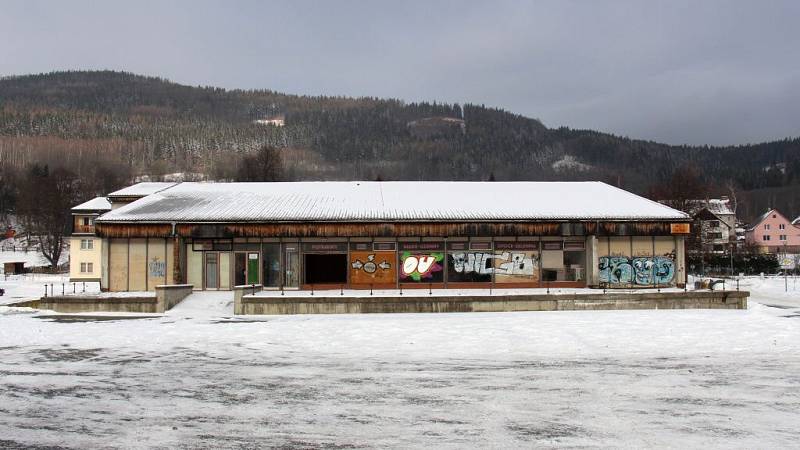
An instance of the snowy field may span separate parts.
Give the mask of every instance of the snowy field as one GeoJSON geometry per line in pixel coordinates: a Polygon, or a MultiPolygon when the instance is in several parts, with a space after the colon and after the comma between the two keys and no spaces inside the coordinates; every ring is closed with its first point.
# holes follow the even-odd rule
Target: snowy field
{"type": "MultiPolygon", "coordinates": [[[[800,435],[800,285],[790,277],[786,293],[783,279],[747,278],[740,287],[752,291],[749,310],[601,311],[558,312],[231,317],[231,293],[197,293],[163,316],[141,319],[103,316],[68,319],[24,308],[0,307],[0,447],[77,448],[98,447],[145,448],[339,448],[700,447],[723,448],[797,448],[800,435]]],[[[24,281],[0,282],[10,293],[42,289],[40,280],[32,280],[29,288],[24,281]]]]}

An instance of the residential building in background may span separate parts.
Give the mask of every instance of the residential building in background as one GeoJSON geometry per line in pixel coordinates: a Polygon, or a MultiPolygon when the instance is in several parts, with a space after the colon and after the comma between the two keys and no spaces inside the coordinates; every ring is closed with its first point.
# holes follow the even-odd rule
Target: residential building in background
{"type": "Polygon", "coordinates": [[[785,254],[795,254],[800,253],[800,227],[791,221],[776,209],[771,209],[754,221],[752,225],[746,230],[746,241],[747,245],[755,248],[762,253],[785,254]]]}
{"type": "Polygon", "coordinates": [[[698,249],[705,253],[715,253],[720,254],[732,251],[735,247],[737,242],[737,221],[735,205],[728,197],[723,196],[718,199],[695,200],[690,203],[691,207],[690,213],[694,220],[698,249]]]}

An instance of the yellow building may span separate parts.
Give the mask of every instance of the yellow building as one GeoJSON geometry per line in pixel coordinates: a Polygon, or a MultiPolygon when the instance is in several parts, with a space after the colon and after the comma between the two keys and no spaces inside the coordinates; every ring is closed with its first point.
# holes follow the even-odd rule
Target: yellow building
{"type": "Polygon", "coordinates": [[[100,282],[102,275],[102,261],[103,249],[102,240],[95,235],[95,219],[100,215],[111,210],[111,203],[104,197],[98,197],[71,209],[72,219],[72,233],[70,239],[70,281],[77,282],[100,282]]]}

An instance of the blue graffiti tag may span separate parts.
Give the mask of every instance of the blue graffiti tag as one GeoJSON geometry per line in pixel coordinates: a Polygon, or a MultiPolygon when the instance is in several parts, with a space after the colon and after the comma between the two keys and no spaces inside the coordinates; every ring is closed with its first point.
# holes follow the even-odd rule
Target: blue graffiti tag
{"type": "Polygon", "coordinates": [[[617,284],[632,283],[633,279],[633,269],[627,257],[601,257],[599,262],[600,276],[600,281],[604,283],[617,284]]]}
{"type": "Polygon", "coordinates": [[[654,284],[663,285],[671,283],[675,275],[674,262],[671,258],[660,256],[654,258],[646,257],[629,258],[617,256],[599,257],[599,277],[601,283],[616,284],[632,284],[645,286],[654,284]]]}

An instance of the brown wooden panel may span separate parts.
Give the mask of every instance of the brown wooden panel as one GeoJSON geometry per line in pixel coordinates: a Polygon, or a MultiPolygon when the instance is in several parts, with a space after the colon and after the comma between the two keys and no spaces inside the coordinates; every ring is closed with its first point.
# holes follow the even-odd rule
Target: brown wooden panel
{"type": "Polygon", "coordinates": [[[111,239],[109,246],[109,291],[128,291],[128,244],[127,239],[111,239]]]}
{"type": "MultiPolygon", "coordinates": [[[[247,223],[225,224],[180,224],[176,226],[176,233],[182,237],[209,238],[256,237],[401,237],[441,237],[500,236],[510,237],[525,236],[561,236],[566,222],[477,222],[447,223],[443,222],[393,223],[307,222],[309,223],[247,223]]],[[[587,234],[595,233],[602,236],[626,236],[630,235],[647,236],[668,236],[672,234],[671,224],[677,222],[647,222],[621,221],[587,222],[571,222],[572,229],[583,228],[587,234]]],[[[98,235],[106,237],[167,237],[172,235],[172,228],[170,224],[98,223],[95,228],[98,235]]]]}
{"type": "Polygon", "coordinates": [[[129,247],[129,265],[128,269],[129,283],[129,291],[147,291],[147,285],[146,281],[147,271],[147,248],[145,239],[131,239],[129,247]]]}

